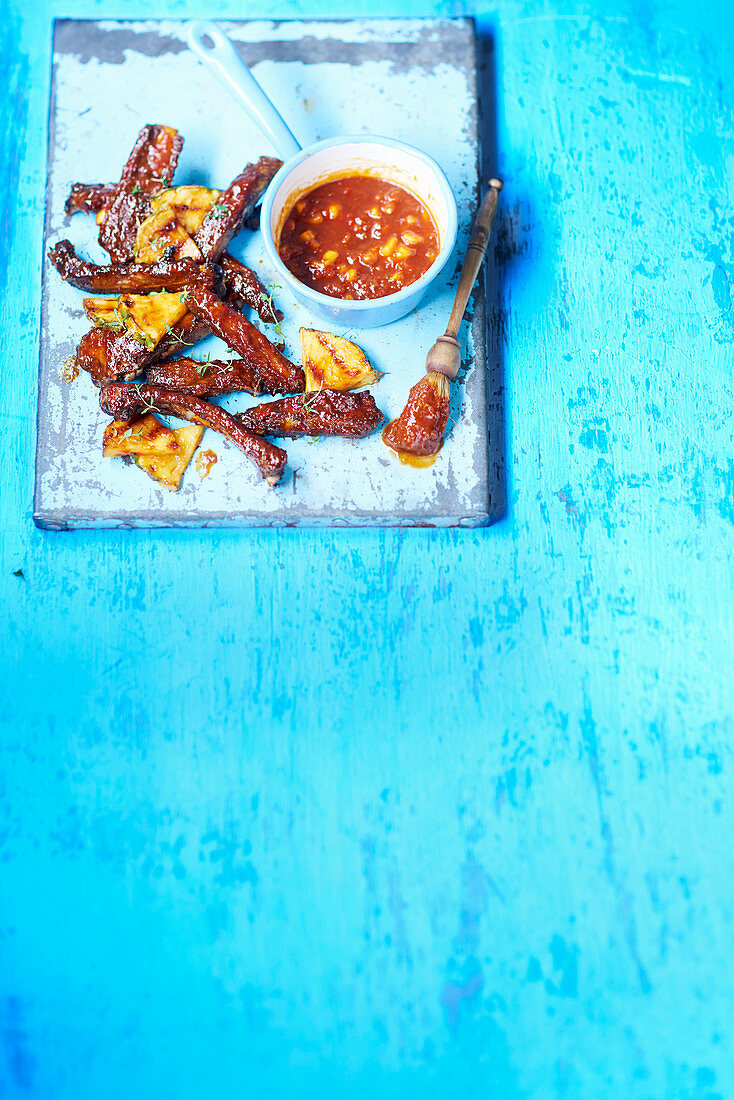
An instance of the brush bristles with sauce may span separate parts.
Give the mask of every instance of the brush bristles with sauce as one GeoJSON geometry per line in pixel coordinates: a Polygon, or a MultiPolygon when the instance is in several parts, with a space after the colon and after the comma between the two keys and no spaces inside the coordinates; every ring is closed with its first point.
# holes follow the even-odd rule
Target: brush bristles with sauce
{"type": "Polygon", "coordinates": [[[448,419],[450,399],[450,381],[444,373],[430,372],[412,387],[405,407],[399,417],[387,424],[382,436],[384,442],[406,464],[417,466],[431,466],[442,446],[448,419]]]}

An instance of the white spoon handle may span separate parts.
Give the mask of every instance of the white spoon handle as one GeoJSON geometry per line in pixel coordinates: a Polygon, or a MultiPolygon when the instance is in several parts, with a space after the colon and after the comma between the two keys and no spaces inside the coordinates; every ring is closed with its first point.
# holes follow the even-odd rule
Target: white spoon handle
{"type": "Polygon", "coordinates": [[[215,23],[210,21],[195,21],[188,24],[187,39],[190,48],[246,111],[264,134],[268,137],[283,160],[287,161],[301,151],[301,147],[289,128],[240,57],[231,41],[215,23]]]}

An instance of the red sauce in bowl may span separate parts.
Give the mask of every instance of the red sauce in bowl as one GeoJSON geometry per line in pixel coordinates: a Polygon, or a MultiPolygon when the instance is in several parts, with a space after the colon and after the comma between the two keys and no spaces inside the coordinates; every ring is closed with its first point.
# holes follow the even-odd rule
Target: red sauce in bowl
{"type": "Polygon", "coordinates": [[[396,292],[420,278],[435,260],[439,250],[438,231],[430,213],[420,200],[404,188],[385,180],[367,176],[354,176],[328,181],[300,197],[289,210],[280,237],[278,254],[298,281],[320,292],[336,298],[360,300],[380,298],[396,292]]]}

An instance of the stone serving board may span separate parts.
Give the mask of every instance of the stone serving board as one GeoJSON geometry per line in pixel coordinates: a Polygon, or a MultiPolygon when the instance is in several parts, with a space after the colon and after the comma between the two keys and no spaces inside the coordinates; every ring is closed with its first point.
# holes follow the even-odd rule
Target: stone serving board
{"type": "MultiPolygon", "coordinates": [[[[107,419],[99,408],[97,391],[83,372],[71,385],[61,380],[61,367],[88,326],[81,307],[83,293],[63,283],[45,257],[49,246],[68,236],[81,254],[105,263],[92,216],[64,217],[64,201],[72,182],[116,180],[141,125],[152,121],[176,126],[186,139],[174,182],[224,187],[246,162],[274,151],[245,113],[226,95],[186,48],[183,22],[59,20],[55,25],[50,115],[34,518],[44,528],[198,526],[477,526],[490,522],[489,447],[487,420],[486,319],[481,279],[463,332],[465,376],[454,388],[453,427],[437,463],[424,471],[402,466],[382,444],[379,432],[366,440],[287,441],[288,465],[281,485],[270,490],[252,465],[222,437],[208,430],[201,444],[219,456],[209,478],[200,479],[192,463],[177,494],[169,492],[125,460],[101,458],[101,436],[107,419]]],[[[477,197],[480,160],[474,25],[471,20],[379,20],[221,23],[302,144],[343,133],[375,133],[407,141],[431,154],[444,168],[458,201],[460,229],[455,255],[419,311],[383,329],[345,331],[385,375],[372,391],[387,420],[399,414],[411,385],[422,375],[426,350],[445,327],[477,197]]],[[[285,313],[286,355],[300,362],[299,328],[315,322],[284,290],[276,300],[285,313]]],[[[274,283],[258,234],[244,231],[232,248],[270,288],[274,283]]],[[[225,349],[213,338],[199,345],[194,354],[214,357],[225,349]]],[[[234,394],[222,402],[231,409],[245,408],[253,398],[234,394]]]]}

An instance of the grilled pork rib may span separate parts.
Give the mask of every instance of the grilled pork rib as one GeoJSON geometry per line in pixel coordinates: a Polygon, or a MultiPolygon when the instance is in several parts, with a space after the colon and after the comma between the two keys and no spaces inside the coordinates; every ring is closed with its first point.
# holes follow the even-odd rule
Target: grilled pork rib
{"type": "Polygon", "coordinates": [[[184,140],[174,128],[157,125],[146,125],[141,129],[133,149],[123,169],[119,183],[115,185],[111,199],[105,201],[97,216],[99,226],[99,243],[107,251],[114,262],[129,262],[134,260],[134,247],[139,224],[149,212],[151,196],[170,185],[184,140]]]}
{"type": "Polygon", "coordinates": [[[105,293],[143,293],[156,290],[174,291],[181,290],[193,280],[200,268],[200,264],[189,257],[171,262],[163,259],[153,263],[126,263],[99,265],[83,260],[77,255],[71,241],[61,240],[49,252],[49,258],[63,279],[79,289],[105,293]]]}
{"type": "MultiPolygon", "coordinates": [[[[49,250],[49,258],[61,277],[71,285],[83,290],[105,293],[143,293],[150,291],[163,290],[172,292],[186,288],[201,269],[201,262],[190,258],[149,262],[97,265],[79,258],[70,240],[62,240],[49,250]]],[[[239,297],[266,323],[275,323],[282,320],[283,314],[274,307],[270,298],[254,272],[226,253],[219,261],[225,287],[239,297]]]]}
{"type": "Polygon", "coordinates": [[[97,213],[107,204],[111,202],[114,195],[115,185],[74,183],[65,204],[64,210],[67,215],[71,215],[77,212],[90,213],[97,213]]]}
{"type": "Polygon", "coordinates": [[[193,395],[180,393],[157,386],[145,385],[139,386],[122,383],[113,383],[100,390],[100,407],[116,420],[128,420],[147,412],[169,414],[211,429],[225,436],[255,464],[270,485],[276,484],[281,478],[287,459],[286,452],[242,426],[234,417],[223,408],[208,403],[193,395]]]}
{"type": "Polygon", "coordinates": [[[266,436],[295,438],[304,435],[313,436],[338,436],[357,439],[366,437],[383,423],[383,417],[370,393],[351,393],[329,390],[323,390],[297,395],[287,396],[271,402],[263,403],[235,416],[239,423],[252,432],[266,436]]]}
{"type": "Polygon", "coordinates": [[[248,393],[256,396],[271,392],[264,388],[264,382],[248,363],[242,360],[201,362],[187,357],[179,357],[147,368],[146,380],[150,384],[207,398],[238,392],[248,393]]]}
{"type": "Polygon", "coordinates": [[[193,239],[206,260],[216,260],[225,250],[232,239],[255,208],[271,180],[282,165],[282,161],[271,157],[260,157],[256,164],[248,164],[220,195],[217,202],[207,214],[193,239]]]}
{"type": "Polygon", "coordinates": [[[195,282],[187,299],[187,306],[192,313],[207,323],[213,333],[218,336],[249,365],[262,380],[264,393],[286,393],[303,392],[305,384],[304,372],[284,357],[273,344],[240,313],[233,309],[214,292],[211,275],[195,282]]]}

